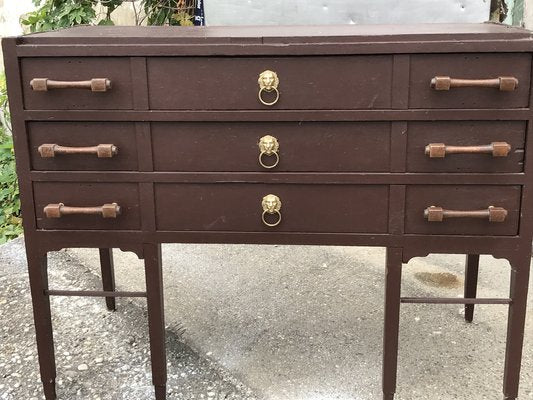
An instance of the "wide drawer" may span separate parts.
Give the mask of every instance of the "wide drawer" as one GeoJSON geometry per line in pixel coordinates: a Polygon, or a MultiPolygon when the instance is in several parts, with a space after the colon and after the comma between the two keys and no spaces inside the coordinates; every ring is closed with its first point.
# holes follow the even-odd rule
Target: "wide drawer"
{"type": "Polygon", "coordinates": [[[254,231],[277,232],[335,232],[386,233],[388,224],[388,185],[365,185],[277,184],[222,183],[218,184],[182,184],[160,183],[155,185],[156,222],[158,231],[233,231],[250,232],[254,231]],[[270,194],[277,196],[281,202],[280,212],[265,213],[263,199],[270,194]],[[281,216],[281,222],[276,226],[266,226],[262,219],[262,215],[268,224],[276,224],[281,216]]]}
{"type": "Polygon", "coordinates": [[[407,186],[405,212],[405,232],[417,234],[472,235],[501,236],[518,235],[521,186],[469,185],[413,185],[407,186]]]}
{"type": "Polygon", "coordinates": [[[34,110],[61,110],[68,109],[72,110],[127,109],[133,109],[133,92],[129,58],[111,57],[100,58],[92,57],[72,57],[52,58],[45,57],[41,58],[22,58],[21,63],[21,70],[25,109],[34,110]],[[77,88],[71,86],[82,86],[77,88]],[[107,85],[103,84],[107,80],[107,85]]]}
{"type": "MultiPolygon", "coordinates": [[[[214,109],[221,110],[234,109],[368,109],[391,108],[392,56],[347,56],[255,58],[237,57],[156,57],[147,59],[150,109],[189,109],[193,110],[214,109]],[[277,73],[279,100],[271,106],[262,104],[259,98],[259,77],[263,71],[272,71],[277,73]]],[[[260,94],[266,103],[274,102],[276,98],[275,89],[264,91],[260,94]]]]}
{"type": "Polygon", "coordinates": [[[407,172],[467,172],[510,173],[523,171],[526,123],[522,121],[462,121],[432,122],[410,122],[408,126],[407,172]]]}
{"type": "Polygon", "coordinates": [[[529,106],[529,100],[531,68],[531,55],[526,53],[522,54],[511,53],[491,54],[473,54],[446,54],[412,55],[411,60],[409,94],[409,108],[520,108],[529,106]],[[516,78],[518,86],[512,91],[512,81],[503,82],[502,90],[496,87],[480,87],[479,86],[493,86],[500,77],[507,78],[516,78]],[[448,87],[450,83],[446,78],[452,79],[459,85],[474,85],[478,87],[452,87],[448,87]],[[432,87],[432,79],[440,77],[439,83],[436,87],[432,87]],[[457,80],[475,80],[478,82],[458,82],[457,80]],[[493,80],[489,82],[480,82],[487,79],[493,80]]]}
{"type": "Polygon", "coordinates": [[[140,217],[138,183],[85,183],[63,182],[35,182],[33,186],[36,217],[38,229],[65,229],[78,230],[82,229],[113,230],[131,230],[140,229],[140,217]]]}
{"type": "Polygon", "coordinates": [[[322,122],[276,122],[260,123],[152,123],[154,167],[156,171],[241,171],[348,172],[353,171],[384,172],[390,169],[390,123],[322,122]]]}
{"type": "Polygon", "coordinates": [[[37,170],[128,170],[138,170],[138,160],[135,127],[134,123],[120,122],[28,122],[29,141],[32,169],[37,170]]]}

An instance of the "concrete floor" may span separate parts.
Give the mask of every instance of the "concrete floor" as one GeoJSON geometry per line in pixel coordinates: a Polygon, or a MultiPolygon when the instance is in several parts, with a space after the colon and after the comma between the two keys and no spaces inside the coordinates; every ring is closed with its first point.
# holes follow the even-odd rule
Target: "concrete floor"
{"type": "MultiPolygon", "coordinates": [[[[173,245],[163,245],[166,314],[169,330],[185,329],[182,340],[201,355],[213,361],[254,391],[257,396],[270,400],[325,400],[330,399],[372,400],[380,398],[384,263],[385,253],[383,248],[349,247],[221,245],[173,245]]],[[[446,399],[500,399],[504,355],[507,307],[496,305],[477,306],[474,324],[465,324],[462,305],[406,305],[402,306],[397,400],[446,399]]],[[[403,296],[462,296],[464,255],[433,255],[412,260],[404,269],[403,296]]],[[[507,297],[509,282],[509,264],[505,261],[482,255],[479,289],[479,297],[507,297]]],[[[119,288],[126,290],[144,289],[142,263],[133,254],[116,251],[116,271],[119,288]]],[[[533,313],[529,312],[527,324],[520,400],[533,399],[533,313]]],[[[98,270],[97,250],[75,248],[68,253],[94,271],[98,270]]],[[[127,300],[121,300],[118,307],[127,306],[127,300]]]]}

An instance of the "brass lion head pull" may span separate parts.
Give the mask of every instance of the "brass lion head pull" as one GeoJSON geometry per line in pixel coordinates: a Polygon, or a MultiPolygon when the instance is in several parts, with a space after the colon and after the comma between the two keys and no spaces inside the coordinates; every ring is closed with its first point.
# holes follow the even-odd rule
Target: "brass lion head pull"
{"type": "Polygon", "coordinates": [[[262,200],[262,205],[263,211],[262,216],[262,220],[265,225],[270,227],[274,227],[280,224],[281,220],[281,211],[280,213],[282,203],[278,196],[271,194],[267,194],[269,195],[264,196],[262,200]],[[266,214],[277,214],[278,218],[276,222],[272,223],[267,222],[265,218],[266,214]]]}
{"type": "Polygon", "coordinates": [[[278,89],[279,83],[279,79],[275,71],[268,70],[264,70],[259,76],[258,80],[259,88],[259,92],[258,96],[261,103],[267,106],[271,106],[277,103],[279,99],[280,95],[278,89]],[[271,92],[275,92],[275,97],[273,101],[268,102],[263,99],[264,92],[270,93],[271,92]]]}
{"type": "Polygon", "coordinates": [[[279,153],[278,155],[279,148],[279,144],[278,140],[274,137],[270,135],[264,135],[259,141],[258,145],[260,152],[259,158],[259,162],[261,166],[267,169],[273,168],[277,166],[280,160],[279,153]],[[263,162],[263,156],[275,156],[275,162],[269,166],[263,162]]]}

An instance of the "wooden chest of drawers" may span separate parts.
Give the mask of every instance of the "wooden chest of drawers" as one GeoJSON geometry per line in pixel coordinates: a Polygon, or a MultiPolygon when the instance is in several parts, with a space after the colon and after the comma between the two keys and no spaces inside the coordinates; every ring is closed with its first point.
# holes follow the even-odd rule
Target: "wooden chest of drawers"
{"type": "Polygon", "coordinates": [[[517,399],[533,226],[533,165],[531,91],[533,39],[529,31],[490,24],[466,25],[201,28],[82,27],[3,40],[4,47],[42,378],[47,399],[55,399],[55,367],[49,301],[51,295],[105,296],[111,309],[118,296],[147,296],[156,399],[165,399],[166,372],[160,243],[167,242],[367,245],[387,247],[383,397],[392,400],[395,391],[400,303],[464,303],[471,321],[474,303],[509,304],[509,324],[505,365],[504,394],[506,400],[517,399]],[[400,298],[401,266],[414,257],[432,253],[468,253],[465,299],[400,298]],[[75,246],[100,248],[104,285],[103,292],[74,292],[47,288],[46,252],[75,246]],[[510,296],[504,299],[476,299],[477,255],[482,253],[508,259],[512,268],[510,296]],[[110,248],[132,250],[146,262],[147,293],[115,292],[110,248]]]}

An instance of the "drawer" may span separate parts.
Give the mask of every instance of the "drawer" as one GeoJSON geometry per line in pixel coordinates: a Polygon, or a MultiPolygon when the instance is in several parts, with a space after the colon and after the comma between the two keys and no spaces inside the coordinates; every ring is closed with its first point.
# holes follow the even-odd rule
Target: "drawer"
{"type": "Polygon", "coordinates": [[[37,229],[66,229],[79,230],[83,229],[104,230],[131,230],[140,229],[139,195],[137,183],[83,183],[61,182],[35,182],[33,186],[37,225],[37,229]],[[64,204],[60,212],[56,205],[60,203],[64,204]],[[47,216],[44,210],[46,206],[50,206],[47,216]],[[116,206],[111,207],[115,203],[121,210],[116,209],[116,206]]]}
{"type": "MultiPolygon", "coordinates": [[[[148,59],[148,71],[150,107],[154,109],[189,109],[193,110],[212,109],[227,110],[238,109],[367,109],[391,108],[392,56],[380,56],[290,57],[268,58],[256,57],[252,58],[238,57],[156,57],[148,59]],[[264,71],[273,71],[277,74],[278,82],[279,100],[272,106],[263,105],[259,99],[259,75],[264,71]]],[[[277,95],[272,88],[269,92],[261,92],[265,102],[273,102],[277,95]]]]}
{"type": "Polygon", "coordinates": [[[245,171],[344,172],[357,171],[380,172],[390,171],[390,123],[380,122],[304,122],[232,123],[152,123],[154,165],[155,171],[245,171]],[[275,138],[278,150],[269,152],[269,144],[275,139],[267,138],[262,140],[264,154],[259,158],[261,150],[258,144],[267,134],[275,138]]]}
{"type": "MultiPolygon", "coordinates": [[[[496,236],[500,235],[509,236],[518,234],[521,186],[465,185],[413,185],[407,186],[406,201],[405,232],[417,234],[472,235],[496,236]],[[469,211],[468,215],[456,215],[444,216],[441,221],[429,221],[425,211],[430,206],[440,207],[444,210],[457,211],[469,211]],[[488,210],[490,206],[501,208],[505,210],[493,209],[489,220],[488,210]],[[506,212],[505,220],[498,222],[501,217],[500,211],[506,212]],[[475,210],[478,213],[470,213],[475,210]]],[[[440,210],[436,210],[436,219],[439,219],[440,210]]]]}
{"type": "Polygon", "coordinates": [[[386,233],[388,224],[388,185],[337,185],[305,184],[257,184],[235,183],[205,184],[172,184],[162,183],[155,186],[156,220],[157,230],[170,231],[230,231],[251,232],[255,231],[272,232],[315,232],[334,233],[339,232],[386,233]],[[266,223],[275,224],[280,216],[275,211],[271,214],[263,209],[263,197],[270,194],[277,195],[281,202],[281,223],[276,226],[266,226],[262,220],[263,212],[266,223]]]}
{"type": "Polygon", "coordinates": [[[70,170],[74,171],[81,170],[89,171],[108,170],[138,170],[138,159],[135,127],[134,123],[94,122],[29,122],[28,126],[30,151],[33,170],[70,170]]]}
{"type": "Polygon", "coordinates": [[[451,122],[410,122],[408,126],[407,172],[455,172],[460,173],[477,172],[510,173],[523,171],[526,123],[522,121],[456,121],[451,122]]]}
{"type": "Polygon", "coordinates": [[[529,93],[531,70],[531,54],[506,53],[498,54],[487,53],[489,54],[447,54],[415,55],[411,56],[410,83],[409,103],[411,108],[520,108],[529,106],[529,93]],[[436,77],[449,77],[455,79],[477,80],[484,79],[496,79],[500,77],[515,77],[518,81],[518,86],[515,90],[507,91],[502,91],[497,88],[477,87],[459,87],[446,90],[437,90],[431,87],[431,80],[436,77]]]}
{"type": "Polygon", "coordinates": [[[32,110],[68,110],[129,109],[133,108],[132,82],[129,58],[111,57],[100,58],[92,57],[73,57],[51,58],[46,57],[42,58],[25,58],[21,60],[21,70],[25,108],[32,110]],[[110,87],[104,90],[101,86],[102,79],[109,79],[110,87]],[[46,85],[43,80],[35,84],[33,90],[30,82],[35,79],[48,79],[46,85]],[[91,90],[91,82],[94,78],[101,81],[94,81],[93,88],[98,91],[91,90]],[[83,86],[85,88],[70,88],[75,84],[83,86]],[[53,88],[56,86],[68,86],[68,88],[53,88]]]}

